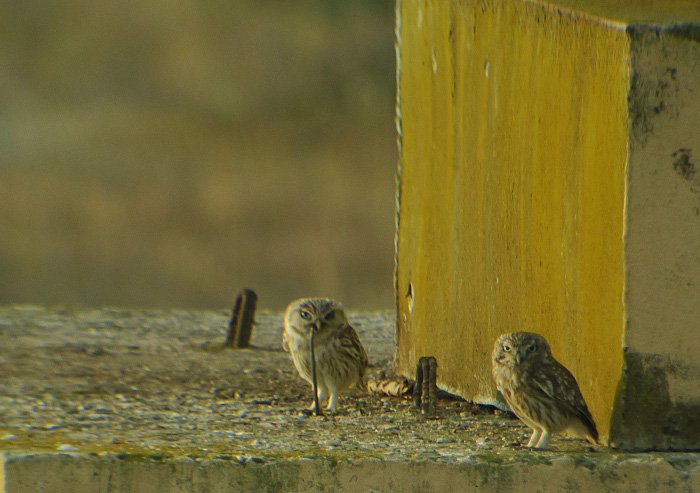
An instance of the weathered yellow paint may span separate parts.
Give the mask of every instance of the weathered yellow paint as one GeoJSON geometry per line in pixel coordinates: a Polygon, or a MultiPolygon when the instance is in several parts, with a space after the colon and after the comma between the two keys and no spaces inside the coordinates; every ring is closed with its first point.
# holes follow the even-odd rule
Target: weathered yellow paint
{"type": "Polygon", "coordinates": [[[623,245],[627,143],[627,105],[629,45],[626,32],[602,21],[533,2],[497,0],[404,0],[397,3],[400,165],[397,246],[398,358],[400,370],[410,375],[420,355],[435,355],[439,361],[439,384],[468,398],[487,401],[496,397],[490,371],[490,351],[499,333],[521,330],[541,332],[551,343],[555,356],[575,374],[603,436],[608,436],[614,397],[623,366],[621,344],[625,317],[623,245]]]}

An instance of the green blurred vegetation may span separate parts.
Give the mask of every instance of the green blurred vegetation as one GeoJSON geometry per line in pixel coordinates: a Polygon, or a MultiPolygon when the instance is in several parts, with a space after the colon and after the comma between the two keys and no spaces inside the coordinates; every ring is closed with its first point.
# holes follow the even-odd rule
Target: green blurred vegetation
{"type": "Polygon", "coordinates": [[[226,308],[242,286],[257,290],[261,307],[281,309],[292,299],[303,296],[333,296],[351,308],[385,308],[393,305],[393,236],[395,171],[393,1],[301,0],[186,0],[182,1],[4,0],[0,10],[0,303],[19,303],[226,308]]]}

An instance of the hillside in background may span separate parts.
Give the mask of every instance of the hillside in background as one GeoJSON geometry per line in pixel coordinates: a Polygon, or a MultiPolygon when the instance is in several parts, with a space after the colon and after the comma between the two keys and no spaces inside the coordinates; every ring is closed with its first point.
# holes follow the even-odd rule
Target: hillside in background
{"type": "Polygon", "coordinates": [[[227,308],[240,287],[256,289],[262,307],[280,309],[299,296],[333,296],[351,308],[385,308],[393,305],[393,255],[395,172],[393,1],[232,0],[140,1],[48,0],[36,3],[11,0],[0,5],[0,304],[20,303],[211,308],[227,308]]]}

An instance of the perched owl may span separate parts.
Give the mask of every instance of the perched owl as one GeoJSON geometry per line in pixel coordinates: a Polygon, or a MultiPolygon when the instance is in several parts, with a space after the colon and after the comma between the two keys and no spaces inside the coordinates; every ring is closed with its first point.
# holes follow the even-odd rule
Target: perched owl
{"type": "Polygon", "coordinates": [[[545,338],[538,334],[527,332],[516,332],[502,335],[496,342],[492,354],[492,373],[498,389],[515,414],[534,431],[526,447],[541,449],[545,448],[552,433],[566,432],[576,437],[587,438],[593,443],[597,443],[598,435],[596,426],[573,375],[552,356],[550,348],[545,338]]]}
{"type": "Polygon", "coordinates": [[[311,331],[315,329],[314,340],[314,350],[316,362],[316,372],[320,403],[328,396],[328,410],[332,412],[336,409],[338,393],[356,384],[359,388],[363,388],[364,377],[368,362],[367,355],[354,329],[349,324],[342,307],[338,302],[328,299],[301,299],[291,303],[286,310],[284,322],[283,347],[290,352],[295,366],[301,377],[313,385],[310,341],[311,331]]]}

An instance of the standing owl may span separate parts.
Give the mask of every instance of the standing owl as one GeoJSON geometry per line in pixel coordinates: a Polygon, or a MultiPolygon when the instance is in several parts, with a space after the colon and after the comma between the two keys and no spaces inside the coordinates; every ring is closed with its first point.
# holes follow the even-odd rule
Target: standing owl
{"type": "Polygon", "coordinates": [[[543,449],[547,446],[550,434],[562,432],[597,443],[598,433],[594,420],[585,402],[574,376],[552,356],[550,347],[545,338],[538,334],[527,332],[516,332],[502,335],[496,342],[492,354],[492,373],[498,389],[515,414],[533,431],[527,447],[543,449]]]}
{"type": "Polygon", "coordinates": [[[332,412],[336,409],[338,393],[356,384],[359,388],[363,388],[365,372],[368,365],[368,357],[354,329],[349,323],[342,307],[338,302],[328,299],[302,299],[292,302],[287,308],[284,319],[283,347],[290,352],[295,366],[301,377],[313,385],[310,339],[311,331],[315,329],[314,344],[319,403],[328,397],[328,411],[332,412]]]}

